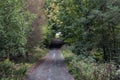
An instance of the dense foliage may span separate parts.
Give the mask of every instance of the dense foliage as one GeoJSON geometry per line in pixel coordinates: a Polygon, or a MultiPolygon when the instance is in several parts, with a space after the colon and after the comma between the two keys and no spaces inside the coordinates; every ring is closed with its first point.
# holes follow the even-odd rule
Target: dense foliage
{"type": "MultiPolygon", "coordinates": [[[[62,38],[65,42],[69,44],[70,47],[69,51],[71,52],[64,52],[66,53],[65,57],[65,60],[70,71],[76,80],[119,80],[120,70],[120,65],[119,67],[120,59],[120,17],[120,0],[46,0],[46,6],[44,6],[44,2],[44,1],[40,0],[36,1],[32,0],[0,0],[0,80],[23,80],[24,77],[27,70],[30,66],[33,63],[39,60],[47,51],[46,49],[40,49],[39,46],[44,47],[44,44],[49,45],[52,40],[53,40],[56,33],[62,33],[62,38]],[[41,28],[42,24],[46,22],[45,15],[47,12],[48,21],[48,25],[46,24],[46,27],[41,28]],[[44,33],[45,32],[44,38],[44,42],[42,42],[41,37],[44,33]],[[35,17],[30,13],[35,13],[36,15],[36,20],[35,18],[33,23],[33,19],[35,17]],[[66,56],[70,55],[67,53],[72,53],[71,57],[66,57],[66,56]],[[46,13],[44,13],[44,7],[46,8],[46,13]],[[32,29],[33,29],[32,33],[30,35],[30,33],[32,29]],[[73,54],[70,50],[71,48],[73,52],[73,54]],[[107,62],[108,63],[103,63],[103,62],[107,62]],[[41,42],[41,46],[39,43],[41,42]],[[28,58],[23,58],[26,57],[28,58]]],[[[66,46],[64,49],[67,50],[66,46]]]]}
{"type": "Polygon", "coordinates": [[[31,53],[35,53],[32,55],[27,57],[27,60],[22,57],[23,58],[17,58],[19,59],[15,62],[10,60],[11,59],[6,59],[2,61],[0,61],[0,80],[24,80],[25,77],[29,68],[34,65],[32,64],[38,61],[39,61],[40,58],[44,56],[47,52],[48,51],[44,49],[44,50],[37,48],[33,50],[35,51],[31,53]]]}
{"type": "Polygon", "coordinates": [[[25,5],[25,1],[23,0],[0,0],[0,59],[8,57],[8,58],[12,57],[16,57],[20,55],[23,55],[25,53],[26,49],[25,50],[26,46],[27,40],[27,35],[29,31],[31,22],[32,21],[32,17],[28,11],[26,10],[25,5]]]}
{"type": "Polygon", "coordinates": [[[24,78],[24,76],[27,70],[30,66],[31,65],[26,63],[24,64],[25,63],[16,64],[12,62],[8,59],[5,60],[1,62],[0,63],[0,80],[23,80],[24,78]]]}
{"type": "Polygon", "coordinates": [[[120,62],[120,58],[119,60],[120,54],[119,56],[120,50],[120,19],[117,17],[120,17],[120,1],[118,0],[77,0],[47,0],[47,5],[48,5],[46,10],[48,11],[49,25],[51,29],[52,31],[53,29],[53,35],[57,32],[59,31],[62,32],[64,40],[67,42],[71,43],[74,45],[73,52],[74,52],[79,55],[82,54],[88,56],[90,55],[95,56],[96,60],[106,61],[110,61],[113,60],[117,62],[120,62]]]}
{"type": "Polygon", "coordinates": [[[72,53],[71,52],[68,47],[65,47],[65,50],[63,47],[63,53],[65,57],[65,62],[66,62],[69,69],[69,72],[74,76],[75,80],[118,80],[120,79],[119,74],[120,76],[120,70],[117,70],[114,63],[96,63],[94,59],[91,57],[89,56],[87,59],[85,56],[81,55],[78,56],[72,53]]]}
{"type": "MultiPolygon", "coordinates": [[[[26,60],[23,56],[25,55],[27,48],[27,41],[28,35],[31,29],[31,24],[33,20],[33,15],[28,11],[26,7],[26,3],[25,0],[0,0],[0,80],[23,80],[25,74],[27,70],[31,64],[27,62],[25,62],[26,60]]],[[[38,59],[37,57],[33,56],[32,57],[34,58],[30,58],[30,60],[34,61],[34,59],[38,59]]],[[[29,57],[28,58],[29,60],[29,57]]]]}

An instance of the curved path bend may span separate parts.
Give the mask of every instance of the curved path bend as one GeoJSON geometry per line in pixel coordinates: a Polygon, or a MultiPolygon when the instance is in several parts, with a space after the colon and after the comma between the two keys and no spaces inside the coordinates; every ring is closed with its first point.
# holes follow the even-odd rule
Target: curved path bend
{"type": "Polygon", "coordinates": [[[62,56],[61,50],[57,49],[53,49],[49,51],[49,52],[44,58],[41,62],[38,62],[40,63],[35,66],[37,67],[35,67],[28,72],[25,80],[74,80],[74,77],[73,79],[72,75],[69,74],[68,69],[67,69],[65,64],[64,61],[63,54],[62,56]]]}

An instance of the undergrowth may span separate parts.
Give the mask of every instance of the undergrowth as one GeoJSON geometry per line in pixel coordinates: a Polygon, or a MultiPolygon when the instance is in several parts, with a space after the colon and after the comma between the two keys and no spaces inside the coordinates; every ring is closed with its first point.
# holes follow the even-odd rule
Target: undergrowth
{"type": "Polygon", "coordinates": [[[79,56],[74,54],[74,53],[71,52],[69,47],[66,48],[66,47],[62,49],[65,59],[65,61],[69,70],[69,71],[73,76],[75,79],[76,80],[120,80],[120,76],[119,78],[120,73],[120,69],[116,69],[116,66],[114,62],[108,63],[97,63],[94,58],[90,57],[86,57],[83,55],[79,55],[79,56]]]}
{"type": "Polygon", "coordinates": [[[5,59],[1,61],[0,62],[0,80],[24,80],[24,78],[28,69],[42,57],[47,53],[47,49],[44,49],[36,48],[34,49],[33,49],[29,56],[26,58],[24,57],[18,58],[18,61],[13,61],[8,58],[9,59],[5,59]]]}

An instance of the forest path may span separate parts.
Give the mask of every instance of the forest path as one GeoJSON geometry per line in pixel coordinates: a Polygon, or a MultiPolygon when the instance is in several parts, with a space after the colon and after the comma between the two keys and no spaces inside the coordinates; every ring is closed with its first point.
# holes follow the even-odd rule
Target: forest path
{"type": "Polygon", "coordinates": [[[60,49],[51,49],[48,54],[44,57],[44,59],[39,62],[36,66],[36,68],[35,66],[32,70],[31,68],[27,75],[25,80],[74,80],[73,76],[72,78],[72,75],[69,74],[68,69],[67,69],[65,64],[64,61],[63,54],[62,54],[60,49]]]}

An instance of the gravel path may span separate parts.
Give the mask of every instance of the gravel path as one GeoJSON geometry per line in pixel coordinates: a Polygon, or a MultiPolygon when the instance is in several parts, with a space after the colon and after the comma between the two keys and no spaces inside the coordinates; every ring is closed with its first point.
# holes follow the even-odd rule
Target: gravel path
{"type": "Polygon", "coordinates": [[[47,55],[46,55],[42,61],[42,62],[39,63],[35,68],[30,70],[27,75],[25,80],[74,80],[74,79],[69,73],[64,63],[64,59],[62,54],[60,50],[58,49],[52,49],[52,51],[51,49],[47,55]]]}

